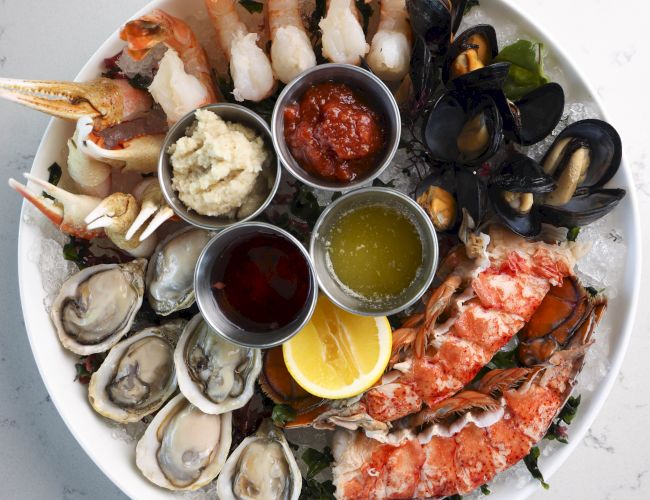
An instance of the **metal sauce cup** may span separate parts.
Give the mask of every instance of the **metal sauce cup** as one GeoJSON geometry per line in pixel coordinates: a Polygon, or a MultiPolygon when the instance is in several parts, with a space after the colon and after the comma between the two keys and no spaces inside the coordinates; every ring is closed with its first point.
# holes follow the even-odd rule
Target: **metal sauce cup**
{"type": "Polygon", "coordinates": [[[338,306],[352,313],[369,316],[386,316],[395,314],[414,304],[429,288],[434,277],[438,259],[438,243],[434,227],[428,215],[413,199],[394,189],[371,187],[354,191],[342,196],[328,206],[317,221],[312,234],[310,244],[310,254],[312,258],[321,290],[338,306]],[[415,278],[409,287],[399,294],[391,298],[375,301],[354,295],[347,291],[335,276],[328,259],[327,240],[332,229],[341,217],[354,209],[367,205],[383,205],[393,207],[405,214],[413,223],[419,233],[422,246],[422,264],[415,278]]]}
{"type": "Polygon", "coordinates": [[[217,103],[208,105],[198,109],[207,109],[220,116],[223,120],[243,125],[257,132],[264,140],[267,158],[263,165],[263,172],[259,175],[265,175],[269,179],[270,191],[267,197],[257,210],[245,218],[237,219],[202,215],[190,209],[178,198],[178,194],[172,187],[172,166],[168,152],[169,147],[186,134],[187,128],[195,122],[195,111],[190,112],[178,121],[167,133],[160,153],[158,165],[158,176],[162,193],[167,202],[177,215],[187,222],[195,226],[210,230],[220,230],[226,227],[253,219],[262,213],[270,204],[278,189],[281,177],[281,167],[273,146],[271,132],[266,122],[258,115],[244,106],[227,103],[217,103]]]}
{"type": "Polygon", "coordinates": [[[246,222],[223,230],[212,239],[206,246],[199,257],[195,271],[194,284],[197,305],[208,325],[219,334],[233,343],[248,347],[259,348],[270,348],[279,345],[288,340],[302,329],[310,319],[315,309],[318,296],[318,285],[314,269],[308,253],[299,241],[289,233],[275,226],[259,222],[246,222]],[[292,322],[274,331],[261,333],[247,331],[234,324],[228,319],[220,308],[213,294],[211,281],[213,266],[218,256],[232,243],[245,236],[256,235],[262,233],[279,235],[294,245],[303,255],[309,269],[310,287],[304,308],[292,322]]]}
{"type": "Polygon", "coordinates": [[[274,109],[271,124],[273,143],[281,162],[292,175],[304,183],[316,188],[333,191],[345,190],[354,188],[370,182],[381,174],[390,164],[398,148],[401,132],[401,120],[398,106],[391,92],[381,80],[368,71],[356,66],[345,64],[322,64],[314,67],[300,74],[285,87],[278,98],[274,109]],[[372,170],[351,182],[339,182],[322,178],[307,171],[295,160],[285,140],[284,129],[284,112],[287,106],[299,100],[311,86],[329,81],[344,83],[361,93],[377,112],[383,117],[386,130],[386,144],[383,157],[372,170]]]}

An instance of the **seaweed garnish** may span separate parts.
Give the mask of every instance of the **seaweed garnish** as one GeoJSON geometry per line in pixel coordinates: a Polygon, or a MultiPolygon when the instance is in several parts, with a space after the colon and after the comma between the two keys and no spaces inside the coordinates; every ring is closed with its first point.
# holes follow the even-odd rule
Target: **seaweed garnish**
{"type": "Polygon", "coordinates": [[[534,478],[540,481],[541,484],[544,489],[549,489],[550,485],[544,481],[544,478],[538,466],[538,461],[540,454],[540,449],[536,446],[531,449],[529,454],[523,459],[526,466],[529,471],[534,478]]]}

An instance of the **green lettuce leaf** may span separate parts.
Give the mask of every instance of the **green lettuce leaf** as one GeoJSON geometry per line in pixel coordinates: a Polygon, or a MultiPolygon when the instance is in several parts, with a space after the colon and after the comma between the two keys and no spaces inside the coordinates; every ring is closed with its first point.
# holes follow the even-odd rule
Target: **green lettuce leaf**
{"type": "Polygon", "coordinates": [[[507,97],[512,100],[516,100],[550,81],[544,70],[544,44],[525,40],[518,40],[518,41],[502,49],[495,59],[494,62],[509,62],[511,65],[507,79],[504,86],[504,91],[507,97]]]}

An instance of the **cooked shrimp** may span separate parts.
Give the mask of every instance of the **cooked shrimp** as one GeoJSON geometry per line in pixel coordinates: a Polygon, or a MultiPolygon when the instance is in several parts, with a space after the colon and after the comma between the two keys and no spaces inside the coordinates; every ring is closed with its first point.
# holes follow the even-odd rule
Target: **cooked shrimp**
{"type": "Polygon", "coordinates": [[[385,81],[401,81],[409,70],[411,53],[412,37],[405,0],[380,0],[380,19],[377,31],[373,37],[367,61],[373,72],[385,81]]]}
{"type": "Polygon", "coordinates": [[[216,101],[216,97],[209,64],[204,50],[192,30],[184,21],[161,10],[157,9],[150,13],[127,23],[120,32],[121,39],[127,42],[129,55],[136,60],[141,59],[148,51],[159,43],[163,43],[177,52],[184,65],[185,71],[199,80],[204,88],[206,95],[204,105],[216,101]]]}
{"type": "Polygon", "coordinates": [[[220,46],[229,62],[230,68],[230,74],[234,85],[233,94],[236,100],[241,101],[247,100],[260,101],[272,94],[275,87],[275,81],[271,64],[267,55],[257,44],[258,35],[254,33],[249,33],[247,27],[241,20],[236,10],[236,0],[204,0],[220,46]]]}
{"type": "Polygon", "coordinates": [[[316,58],[310,41],[305,30],[300,14],[298,0],[268,0],[268,18],[271,40],[271,58],[273,70],[277,78],[286,84],[303,71],[316,65],[316,58]]]}
{"type": "Polygon", "coordinates": [[[359,15],[353,0],[329,0],[326,16],[320,21],[319,26],[322,32],[322,39],[323,55],[332,62],[339,63],[359,64],[361,59],[369,50],[362,27],[359,20],[359,15]]]}
{"type": "Polygon", "coordinates": [[[169,48],[159,63],[159,68],[153,80],[148,89],[155,101],[160,104],[166,115],[169,124],[173,124],[188,113],[211,102],[211,97],[201,82],[195,77],[185,72],[183,63],[175,50],[169,48]]]}
{"type": "Polygon", "coordinates": [[[424,412],[412,421],[412,426],[431,425],[418,435],[394,445],[379,443],[359,433],[339,431],[335,434],[333,450],[336,465],[333,470],[337,499],[387,498],[440,498],[458,494],[466,494],[490,480],[525,457],[535,443],[542,439],[553,420],[570,394],[574,381],[582,366],[585,353],[596,325],[606,306],[601,301],[592,312],[588,328],[575,335],[564,350],[553,354],[547,365],[491,371],[478,384],[478,391],[466,391],[424,412]],[[447,425],[439,423],[455,414],[462,414],[457,421],[447,425]]]}

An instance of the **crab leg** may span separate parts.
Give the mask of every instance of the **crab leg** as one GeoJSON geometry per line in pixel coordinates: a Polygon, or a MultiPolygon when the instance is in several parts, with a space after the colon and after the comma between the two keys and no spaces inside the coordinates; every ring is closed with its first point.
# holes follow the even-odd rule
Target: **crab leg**
{"type": "Polygon", "coordinates": [[[133,88],[127,81],[102,78],[82,83],[72,82],[0,78],[0,97],[26,106],[62,119],[76,120],[83,116],[91,116],[95,129],[100,130],[118,124],[151,107],[152,101],[148,94],[144,91],[133,88]]]}
{"type": "Polygon", "coordinates": [[[91,196],[73,194],[25,172],[25,178],[42,188],[48,194],[53,197],[56,201],[49,200],[43,196],[35,194],[14,179],[9,179],[9,185],[37,208],[63,232],[84,239],[92,239],[102,235],[104,231],[85,228],[84,218],[100,203],[101,199],[91,196]]]}

